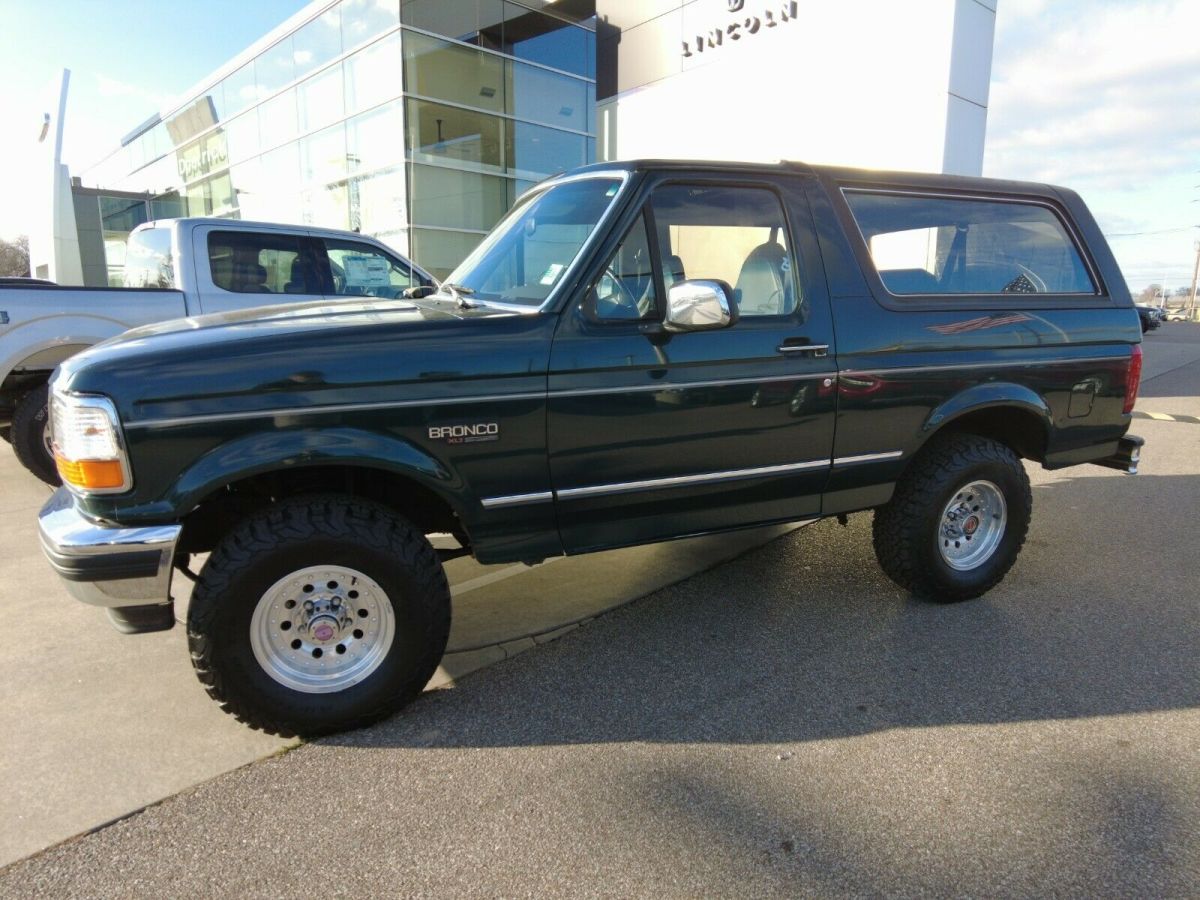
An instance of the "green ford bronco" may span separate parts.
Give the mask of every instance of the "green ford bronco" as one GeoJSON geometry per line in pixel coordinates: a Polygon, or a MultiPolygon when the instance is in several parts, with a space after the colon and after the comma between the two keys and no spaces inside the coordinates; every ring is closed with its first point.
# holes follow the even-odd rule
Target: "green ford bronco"
{"type": "Polygon", "coordinates": [[[315,302],[183,319],[136,329],[67,360],[51,382],[53,447],[64,485],[39,514],[45,556],[78,600],[106,608],[117,627],[130,632],[171,628],[173,570],[195,579],[186,621],[192,660],[209,694],[238,719],[269,732],[311,734],[359,726],[395,711],[418,695],[439,665],[450,627],[450,597],[439,554],[425,536],[446,532],[481,563],[526,561],[874,508],[874,544],[880,566],[900,587],[936,602],[966,601],[995,587],[1018,557],[1031,516],[1031,491],[1022,458],[1051,469],[1089,462],[1135,473],[1142,439],[1126,435],[1141,367],[1140,326],[1126,284],[1093,218],[1077,195],[1060,187],[980,179],[779,165],[643,161],[594,165],[545,181],[528,192],[439,288],[414,288],[406,299],[315,302]],[[197,576],[188,565],[194,554],[209,554],[197,576]]]}

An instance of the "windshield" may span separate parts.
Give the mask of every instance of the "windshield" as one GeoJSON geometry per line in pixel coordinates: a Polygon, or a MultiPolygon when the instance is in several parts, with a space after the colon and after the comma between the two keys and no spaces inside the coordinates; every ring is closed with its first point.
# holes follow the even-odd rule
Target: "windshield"
{"type": "Polygon", "coordinates": [[[497,301],[536,308],[541,306],[580,252],[583,245],[610,206],[622,183],[618,176],[604,176],[568,181],[525,196],[446,280],[455,287],[469,289],[471,300],[497,301]]]}

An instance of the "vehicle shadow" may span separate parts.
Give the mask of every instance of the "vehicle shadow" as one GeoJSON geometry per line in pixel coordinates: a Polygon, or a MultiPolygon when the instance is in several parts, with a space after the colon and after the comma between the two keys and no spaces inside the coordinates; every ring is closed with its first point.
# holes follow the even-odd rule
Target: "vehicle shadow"
{"type": "Polygon", "coordinates": [[[865,734],[888,729],[1106,716],[1200,706],[1196,661],[1200,648],[1200,581],[1194,567],[1191,516],[1200,503],[1200,476],[1127,476],[1082,473],[1036,487],[1034,519],[1024,552],[1006,581],[981,600],[944,607],[913,598],[886,581],[871,555],[870,514],[853,516],[847,528],[826,520],[632,604],[531,653],[463,680],[457,688],[430,692],[399,716],[373,727],[324,739],[336,745],[382,747],[497,747],[619,742],[784,744],[865,734]]]}

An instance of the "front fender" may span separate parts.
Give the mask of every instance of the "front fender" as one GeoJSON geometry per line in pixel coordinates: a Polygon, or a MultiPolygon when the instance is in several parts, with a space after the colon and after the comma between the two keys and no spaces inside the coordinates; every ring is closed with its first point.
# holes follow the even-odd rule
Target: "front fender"
{"type": "Polygon", "coordinates": [[[352,428],[271,431],[249,434],[222,444],[203,455],[181,473],[164,500],[175,515],[185,514],[218,489],[253,476],[279,470],[328,465],[341,465],[375,469],[409,478],[432,490],[460,514],[468,488],[459,474],[420,446],[387,434],[352,428]]]}

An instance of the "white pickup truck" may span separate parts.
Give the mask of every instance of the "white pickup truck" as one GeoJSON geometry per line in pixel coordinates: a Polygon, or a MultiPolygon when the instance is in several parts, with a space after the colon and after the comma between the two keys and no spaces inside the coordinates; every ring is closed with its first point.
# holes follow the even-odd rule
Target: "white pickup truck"
{"type": "Polygon", "coordinates": [[[128,238],[123,288],[91,288],[42,285],[0,285],[0,434],[9,439],[21,463],[48,484],[60,483],[48,443],[47,381],[57,365],[75,353],[133,327],[171,319],[275,304],[369,296],[395,299],[408,289],[436,284],[432,276],[375,239],[346,231],[210,218],[185,218],[149,222],[137,227],[128,238]]]}

